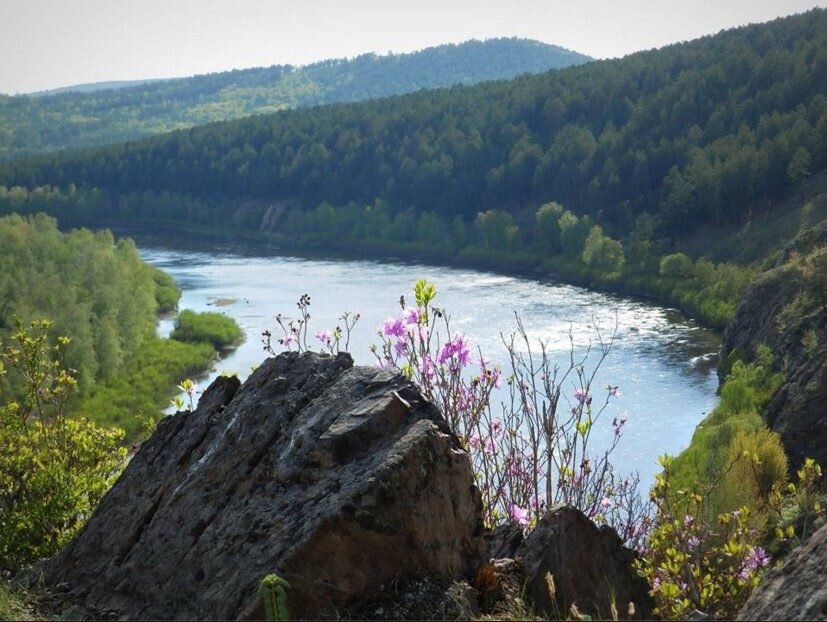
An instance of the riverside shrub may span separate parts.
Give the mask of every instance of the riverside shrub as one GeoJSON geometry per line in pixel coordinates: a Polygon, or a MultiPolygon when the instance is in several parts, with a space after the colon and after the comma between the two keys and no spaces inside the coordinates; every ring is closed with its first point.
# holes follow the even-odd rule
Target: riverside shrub
{"type": "Polygon", "coordinates": [[[758,544],[760,533],[749,527],[749,510],[745,508],[718,515],[716,523],[711,525],[700,518],[707,513],[704,496],[673,488],[670,481],[671,459],[661,458],[664,469],[657,477],[650,495],[655,509],[654,528],[649,535],[644,554],[634,562],[639,573],[649,581],[655,605],[653,613],[664,619],[685,619],[695,609],[717,618],[733,620],[771,561],[769,554],[758,544]]]}
{"type": "Polygon", "coordinates": [[[100,428],[86,419],[67,418],[68,404],[78,384],[65,362],[69,339],[60,336],[54,344],[48,337],[49,321],[33,322],[27,329],[19,325],[8,344],[0,344],[0,570],[14,571],[36,559],[54,554],[84,523],[125,465],[126,450],[118,445],[124,434],[121,430],[100,428]],[[18,384],[23,387],[22,397],[11,397],[8,375],[16,375],[18,384]]]}
{"type": "Polygon", "coordinates": [[[170,338],[178,341],[192,343],[206,342],[211,344],[218,350],[236,345],[243,340],[243,331],[233,319],[220,313],[210,312],[197,313],[191,310],[183,310],[178,315],[170,338]]]}

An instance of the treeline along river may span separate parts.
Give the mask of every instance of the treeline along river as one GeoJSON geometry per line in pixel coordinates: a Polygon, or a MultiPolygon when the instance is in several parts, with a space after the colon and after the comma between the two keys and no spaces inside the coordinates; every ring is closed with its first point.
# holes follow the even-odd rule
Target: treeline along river
{"type": "MultiPolygon", "coordinates": [[[[720,340],[714,332],[706,330],[676,311],[649,303],[540,279],[407,263],[313,259],[282,256],[274,249],[248,243],[227,243],[201,250],[164,237],[132,233],[145,260],[171,273],[183,291],[180,308],[222,312],[234,318],[245,331],[246,341],[217,364],[208,377],[198,380],[202,390],[221,372],[236,372],[242,379],[265,358],[260,334],[267,329],[280,336],[274,315],[298,316],[296,302],[303,292],[311,296],[310,342],[315,350],[322,345],[312,336],[319,330],[342,324],[339,318],[345,310],[361,314],[348,347],[357,364],[375,364],[369,345],[381,343],[377,332],[382,321],[398,312],[401,294],[412,300],[412,285],[417,278],[426,278],[437,285],[437,304],[449,313],[452,331],[465,332],[475,353],[479,348],[486,357],[506,367],[507,353],[501,338],[516,330],[515,312],[519,314],[530,337],[548,341],[548,349],[563,367],[568,363],[571,337],[578,351],[597,341],[596,325],[606,340],[614,334],[613,348],[597,375],[596,388],[617,384],[621,390],[593,431],[595,447],[608,445],[612,437],[611,419],[616,416],[629,419],[613,462],[620,473],[638,471],[647,487],[658,470],[656,459],[661,453],[675,454],[688,445],[696,425],[714,405],[716,384],[714,363],[720,340]]],[[[170,332],[172,320],[161,321],[160,333],[170,332]]],[[[591,366],[598,360],[593,352],[591,366]]],[[[497,399],[508,397],[504,390],[497,399]]]]}

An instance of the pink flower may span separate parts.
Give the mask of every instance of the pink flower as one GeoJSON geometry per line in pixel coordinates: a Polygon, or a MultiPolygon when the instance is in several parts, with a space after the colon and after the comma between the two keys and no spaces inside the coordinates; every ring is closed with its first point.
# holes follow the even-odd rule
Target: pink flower
{"type": "Polygon", "coordinates": [[[385,336],[390,337],[403,337],[408,334],[401,318],[387,318],[382,325],[382,331],[385,336]]]}
{"type": "Polygon", "coordinates": [[[295,340],[294,334],[290,333],[286,333],[279,341],[283,346],[289,350],[291,349],[291,347],[295,340]]]}
{"type": "Polygon", "coordinates": [[[441,349],[437,360],[440,365],[452,360],[461,367],[467,366],[470,361],[470,353],[465,336],[461,333],[456,333],[452,339],[444,344],[441,349]]]}
{"type": "Polygon", "coordinates": [[[394,350],[397,356],[401,356],[407,352],[407,342],[400,340],[394,344],[394,350]]]}
{"type": "Polygon", "coordinates": [[[603,509],[608,509],[610,508],[614,505],[612,500],[607,497],[605,497],[601,499],[600,504],[603,509]]]}
{"type": "Polygon", "coordinates": [[[333,338],[332,332],[328,329],[324,329],[316,333],[316,338],[320,341],[327,346],[331,345],[333,338]]]}
{"type": "Polygon", "coordinates": [[[419,324],[423,315],[422,311],[418,308],[408,308],[403,312],[402,321],[407,325],[414,325],[419,324]]]}
{"type": "Polygon", "coordinates": [[[587,391],[582,388],[576,388],[574,392],[574,396],[576,400],[582,404],[587,400],[587,391]]]}
{"type": "Polygon", "coordinates": [[[771,558],[767,552],[761,547],[753,547],[748,551],[744,559],[743,566],[739,574],[739,578],[745,581],[756,571],[761,568],[766,566],[770,563],[771,558]]]}
{"type": "Polygon", "coordinates": [[[435,379],[436,373],[434,364],[432,360],[429,356],[425,355],[422,359],[420,365],[420,372],[422,376],[431,380],[435,379]]]}
{"type": "Polygon", "coordinates": [[[529,514],[528,510],[524,509],[514,503],[509,506],[508,513],[509,519],[523,526],[528,525],[529,521],[529,514]]]}

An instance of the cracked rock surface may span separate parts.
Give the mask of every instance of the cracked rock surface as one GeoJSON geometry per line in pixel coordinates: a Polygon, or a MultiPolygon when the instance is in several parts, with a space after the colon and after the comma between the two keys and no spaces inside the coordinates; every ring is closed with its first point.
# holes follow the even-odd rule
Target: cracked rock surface
{"type": "Polygon", "coordinates": [[[273,572],[290,582],[288,604],[292,617],[335,617],[371,597],[385,582],[424,573],[448,577],[470,577],[483,555],[481,506],[468,457],[449,434],[439,411],[405,378],[388,370],[353,366],[350,356],[287,353],[265,361],[242,386],[236,378],[219,378],[205,391],[196,410],[166,418],[134,458],[80,534],[45,568],[46,589],[59,587],[65,604],[96,617],[159,619],[227,619],[264,617],[256,587],[263,576],[273,572]]]}

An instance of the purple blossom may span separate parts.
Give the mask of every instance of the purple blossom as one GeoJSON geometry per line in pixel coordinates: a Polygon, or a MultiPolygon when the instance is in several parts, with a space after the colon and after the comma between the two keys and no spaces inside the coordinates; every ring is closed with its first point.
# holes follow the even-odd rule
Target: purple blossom
{"type": "Polygon", "coordinates": [[[291,349],[291,347],[295,340],[295,335],[292,333],[286,333],[279,341],[283,346],[289,350],[291,349]]]}
{"type": "Polygon", "coordinates": [[[516,477],[520,476],[524,473],[520,463],[520,457],[514,455],[509,458],[507,465],[506,471],[509,476],[516,477]]]}
{"type": "Polygon", "coordinates": [[[403,313],[402,321],[403,321],[405,325],[416,325],[420,323],[423,316],[422,311],[418,308],[407,308],[403,313]]]}
{"type": "Polygon", "coordinates": [[[582,404],[586,401],[588,397],[588,393],[586,389],[581,388],[577,387],[579,388],[575,388],[574,395],[575,399],[582,404]]]}
{"type": "Polygon", "coordinates": [[[435,366],[433,360],[426,354],[422,359],[420,363],[419,370],[422,376],[423,377],[432,380],[435,378],[436,374],[435,366]]]}
{"type": "Polygon", "coordinates": [[[408,334],[401,318],[387,318],[382,325],[382,332],[387,337],[404,337],[408,334]]]}
{"type": "Polygon", "coordinates": [[[621,393],[618,386],[609,386],[609,395],[613,397],[620,397],[621,393]]]}
{"type": "Polygon", "coordinates": [[[321,341],[325,346],[330,346],[333,340],[332,332],[328,329],[323,329],[316,333],[315,337],[321,341]]]}
{"type": "Polygon", "coordinates": [[[458,363],[460,367],[464,367],[468,365],[470,361],[470,353],[465,336],[461,333],[456,333],[452,339],[444,344],[440,350],[437,361],[440,365],[452,360],[458,363]]]}
{"type": "Polygon", "coordinates": [[[529,514],[528,510],[524,509],[519,506],[515,504],[511,504],[508,509],[508,515],[511,520],[523,526],[528,525],[529,521],[529,514]]]}
{"type": "Polygon", "coordinates": [[[493,435],[497,436],[498,435],[502,432],[503,427],[502,423],[499,419],[495,419],[491,424],[491,428],[493,435]]]}
{"type": "Polygon", "coordinates": [[[739,574],[739,578],[745,581],[756,571],[761,568],[766,566],[770,563],[771,559],[770,555],[761,547],[751,547],[744,559],[742,568],[739,574]]]}
{"type": "Polygon", "coordinates": [[[394,343],[394,351],[397,356],[401,356],[407,353],[407,342],[399,340],[394,343]]]}
{"type": "Polygon", "coordinates": [[[601,499],[600,504],[603,509],[609,509],[614,505],[613,501],[609,498],[605,497],[601,499]]]}
{"type": "Polygon", "coordinates": [[[698,548],[700,544],[700,539],[696,536],[693,535],[688,538],[687,543],[692,550],[693,548],[693,550],[698,548]]]}

